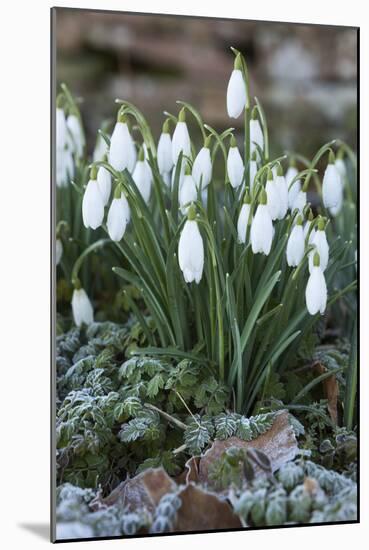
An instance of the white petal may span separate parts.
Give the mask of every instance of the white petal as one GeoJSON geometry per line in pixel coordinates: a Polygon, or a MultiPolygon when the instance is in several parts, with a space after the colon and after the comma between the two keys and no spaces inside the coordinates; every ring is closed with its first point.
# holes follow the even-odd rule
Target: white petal
{"type": "Polygon", "coordinates": [[[134,146],[133,141],[130,135],[127,123],[117,122],[112,133],[109,151],[109,162],[113,168],[119,171],[123,171],[127,167],[131,172],[132,165],[135,161],[134,156],[134,146]]]}
{"type": "Polygon", "coordinates": [[[340,158],[337,158],[335,161],[335,165],[341,177],[342,183],[343,183],[344,178],[346,175],[346,166],[344,160],[340,158]]]}
{"type": "Polygon", "coordinates": [[[245,82],[241,71],[235,68],[232,72],[228,85],[227,92],[227,108],[228,116],[234,118],[238,118],[242,112],[245,107],[246,103],[246,93],[245,82]]]}
{"type": "Polygon", "coordinates": [[[72,138],[73,147],[72,148],[76,153],[79,158],[82,157],[84,145],[85,141],[80,121],[76,115],[70,114],[67,119],[67,126],[72,138]]]}
{"type": "Polygon", "coordinates": [[[285,177],[288,189],[288,206],[292,212],[294,203],[298,194],[301,189],[301,184],[300,180],[296,180],[291,186],[292,181],[296,176],[298,174],[298,170],[294,167],[290,166],[287,171],[285,177]]]}
{"type": "Polygon", "coordinates": [[[98,134],[93,155],[93,161],[95,162],[102,161],[104,156],[108,152],[108,148],[107,144],[100,134],[98,134]]]}
{"type": "Polygon", "coordinates": [[[197,200],[197,191],[195,181],[191,175],[185,175],[182,183],[179,190],[179,202],[181,210],[184,215],[188,209],[189,203],[193,202],[197,200]]]}
{"type": "Polygon", "coordinates": [[[266,255],[270,253],[273,237],[273,225],[269,210],[267,205],[259,205],[257,209],[251,225],[250,237],[253,254],[262,253],[266,255]]]}
{"type": "Polygon", "coordinates": [[[87,185],[83,198],[82,205],[82,210],[83,222],[86,228],[91,227],[92,229],[96,229],[102,224],[104,216],[104,204],[98,187],[97,180],[90,180],[87,185]]]}
{"type": "Polygon", "coordinates": [[[111,189],[111,173],[103,166],[99,168],[97,175],[97,181],[99,190],[102,197],[103,202],[104,206],[108,203],[110,197],[111,189]]]}
{"type": "Polygon", "coordinates": [[[327,296],[327,292],[326,285],[323,273],[320,267],[314,265],[308,281],[305,294],[307,308],[310,314],[314,315],[318,312],[324,313],[326,306],[327,296]]]}
{"type": "Polygon", "coordinates": [[[245,243],[246,241],[246,233],[251,209],[250,204],[243,204],[239,215],[237,226],[238,237],[240,242],[245,243]]]}
{"type": "Polygon", "coordinates": [[[179,121],[177,124],[173,134],[172,141],[172,156],[173,164],[177,164],[178,157],[181,151],[183,151],[183,155],[190,157],[191,155],[191,144],[186,122],[179,121]]]}
{"type": "Polygon", "coordinates": [[[306,192],[300,190],[296,195],[294,200],[292,204],[291,210],[292,212],[297,209],[301,214],[306,204],[306,192]]]}
{"type": "Polygon", "coordinates": [[[61,240],[60,239],[56,239],[56,246],[55,250],[56,264],[57,266],[60,262],[62,257],[63,251],[63,245],[61,240]]]}
{"type": "Polygon", "coordinates": [[[114,198],[112,202],[108,213],[107,222],[107,226],[109,235],[112,240],[119,242],[123,237],[126,229],[127,221],[127,208],[128,204],[123,194],[120,198],[114,198]]]}
{"type": "Polygon", "coordinates": [[[326,208],[334,208],[338,206],[342,200],[342,189],[341,178],[339,172],[334,164],[328,164],[324,174],[322,187],[322,191],[323,203],[326,208]]]}
{"type": "Polygon", "coordinates": [[[252,192],[254,184],[255,177],[257,173],[258,169],[257,162],[252,160],[250,162],[250,191],[252,192]]]}
{"type": "Polygon", "coordinates": [[[80,327],[84,323],[88,325],[93,322],[93,308],[91,303],[84,289],[75,289],[73,293],[71,305],[75,324],[80,327]]]}
{"type": "Polygon", "coordinates": [[[67,134],[67,130],[66,121],[65,117],[64,110],[60,108],[56,108],[56,148],[59,150],[63,150],[66,144],[67,134]]]}
{"type": "Polygon", "coordinates": [[[212,166],[210,152],[209,148],[203,147],[199,152],[194,161],[192,171],[192,176],[198,189],[200,186],[200,182],[203,190],[208,186],[211,180],[212,174],[212,166]]]}
{"type": "Polygon", "coordinates": [[[267,203],[272,220],[276,220],[278,218],[281,207],[280,202],[280,197],[277,191],[276,186],[274,180],[268,180],[266,184],[267,203]]]}
{"type": "Polygon", "coordinates": [[[277,219],[282,219],[286,216],[288,208],[288,188],[286,180],[284,176],[278,176],[278,174],[275,178],[275,186],[276,192],[279,198],[279,211],[277,215],[277,219]]]}
{"type": "Polygon", "coordinates": [[[194,279],[196,283],[200,282],[202,276],[204,261],[204,251],[202,238],[196,220],[187,220],[184,226],[179,240],[178,255],[179,265],[183,273],[186,282],[192,282],[194,279]]]}
{"type": "Polygon", "coordinates": [[[238,147],[230,147],[228,152],[227,163],[227,170],[229,179],[231,184],[234,189],[240,186],[242,182],[244,173],[244,167],[242,159],[238,149],[238,147]]]}
{"type": "Polygon", "coordinates": [[[315,245],[315,249],[310,252],[309,257],[309,269],[312,273],[313,264],[313,260],[315,252],[319,252],[320,262],[320,267],[323,273],[326,269],[328,264],[329,256],[329,246],[327,241],[326,234],[324,230],[316,230],[313,234],[309,244],[315,245]]]}
{"type": "Polygon", "coordinates": [[[147,167],[146,161],[142,161],[138,160],[136,164],[132,177],[145,202],[148,203],[150,197],[151,189],[151,180],[150,182],[151,177],[147,167]]]}
{"type": "Polygon", "coordinates": [[[287,262],[289,266],[297,266],[301,261],[304,255],[305,244],[304,235],[303,229],[301,225],[295,225],[292,230],[288,240],[286,252],[287,258],[287,262]]]}
{"type": "Polygon", "coordinates": [[[159,170],[160,174],[169,173],[173,167],[172,152],[172,145],[171,138],[169,133],[162,133],[159,139],[157,153],[157,158],[159,170]]]}

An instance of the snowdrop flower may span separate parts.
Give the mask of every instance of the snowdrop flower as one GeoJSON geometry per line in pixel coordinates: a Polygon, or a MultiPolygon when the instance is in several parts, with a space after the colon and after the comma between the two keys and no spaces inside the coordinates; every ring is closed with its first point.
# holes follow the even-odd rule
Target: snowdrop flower
{"type": "Polygon", "coordinates": [[[90,172],[90,179],[86,187],[82,203],[82,212],[83,222],[86,228],[96,229],[101,226],[104,216],[104,203],[99,188],[97,180],[97,170],[95,165],[93,165],[90,172]]]}
{"type": "Polygon", "coordinates": [[[143,147],[141,148],[139,154],[138,160],[135,167],[132,177],[145,202],[148,203],[150,197],[151,189],[151,173],[145,160],[143,147]]]}
{"type": "MultiPolygon", "coordinates": [[[[109,171],[105,167],[101,166],[98,170],[97,175],[97,182],[98,186],[103,202],[105,207],[109,201],[110,197],[111,189],[111,175],[109,171]]],[[[104,161],[108,160],[105,156],[104,161]]]]}
{"type": "Polygon", "coordinates": [[[68,148],[64,148],[64,150],[57,150],[56,155],[56,183],[58,187],[67,187],[70,181],[74,175],[74,163],[72,153],[68,148]]]}
{"type": "Polygon", "coordinates": [[[237,229],[239,242],[244,243],[246,242],[246,238],[247,228],[249,224],[250,219],[251,205],[251,201],[249,192],[247,188],[246,189],[245,194],[243,202],[238,219],[237,225],[237,229]]]}
{"type": "Polygon", "coordinates": [[[249,173],[250,175],[250,189],[251,193],[252,193],[254,185],[254,181],[258,170],[257,160],[257,156],[255,150],[251,156],[249,173]]]}
{"type": "Polygon", "coordinates": [[[205,140],[204,146],[201,148],[194,161],[192,171],[192,176],[195,182],[197,189],[199,189],[201,184],[202,191],[203,189],[204,191],[209,184],[211,180],[212,174],[212,167],[210,151],[210,144],[211,136],[208,136],[205,140]]]}
{"type": "Polygon", "coordinates": [[[242,159],[238,149],[236,140],[233,135],[231,138],[229,152],[228,150],[227,165],[227,171],[230,182],[233,188],[238,188],[241,184],[243,180],[244,172],[244,167],[242,159]]]}
{"type": "Polygon", "coordinates": [[[258,110],[254,109],[251,116],[250,125],[250,154],[252,155],[255,150],[257,154],[257,158],[259,158],[258,146],[263,152],[264,148],[264,138],[260,123],[257,117],[257,111],[258,110]]]}
{"type": "Polygon", "coordinates": [[[310,252],[309,257],[309,268],[310,272],[312,271],[314,258],[314,253],[318,252],[320,260],[320,267],[323,272],[326,270],[328,264],[329,256],[329,247],[326,236],[325,229],[325,224],[323,219],[321,218],[318,223],[318,228],[314,233],[311,239],[310,243],[315,247],[313,251],[310,252]]]}
{"type": "Polygon", "coordinates": [[[190,170],[189,166],[186,166],[185,174],[183,180],[179,189],[179,202],[183,215],[187,212],[189,207],[189,203],[196,201],[197,197],[197,189],[196,184],[190,170]]]}
{"type": "Polygon", "coordinates": [[[67,142],[67,128],[65,114],[63,109],[57,106],[56,113],[56,146],[57,150],[64,150],[67,142]]]}
{"type": "Polygon", "coordinates": [[[118,184],[114,194],[114,197],[110,206],[107,219],[107,228],[111,240],[118,242],[123,238],[127,225],[130,219],[130,211],[127,199],[126,198],[120,185],[118,184]]]}
{"type": "Polygon", "coordinates": [[[182,108],[180,112],[178,117],[178,121],[172,137],[172,156],[173,164],[177,164],[178,157],[182,150],[184,156],[191,157],[191,144],[186,122],[185,119],[185,108],[182,108]]]}
{"type": "Polygon", "coordinates": [[[267,202],[270,214],[272,220],[276,220],[278,217],[281,209],[280,202],[280,197],[277,189],[275,180],[273,176],[272,170],[268,169],[267,181],[265,190],[267,195],[267,202]]]}
{"type": "Polygon", "coordinates": [[[335,209],[342,204],[342,191],[341,178],[339,173],[335,165],[335,160],[334,153],[331,151],[329,155],[329,159],[327,167],[324,174],[322,186],[322,192],[323,202],[324,206],[328,209],[335,209]]]}
{"type": "Polygon", "coordinates": [[[109,162],[113,168],[119,171],[122,171],[127,168],[130,172],[133,170],[136,159],[135,160],[136,153],[134,144],[127,124],[125,115],[119,111],[116,124],[113,131],[111,138],[109,152],[109,162]]]}
{"type": "Polygon", "coordinates": [[[55,256],[56,260],[56,264],[57,266],[60,262],[62,257],[63,251],[63,245],[61,239],[57,238],[56,241],[55,256]]]}
{"type": "Polygon", "coordinates": [[[97,162],[102,161],[104,157],[108,152],[108,148],[107,144],[104,139],[99,133],[97,136],[95,147],[93,153],[93,162],[97,162]]]}
{"type": "Polygon", "coordinates": [[[165,174],[169,174],[173,166],[172,149],[172,144],[171,137],[169,131],[169,118],[163,124],[162,132],[159,139],[157,153],[157,158],[159,171],[162,176],[165,174]]]}
{"type": "Polygon", "coordinates": [[[71,302],[74,321],[79,328],[83,323],[87,325],[93,323],[93,308],[91,303],[84,289],[80,287],[79,281],[78,281],[73,292],[72,300],[71,302]]]}
{"type": "Polygon", "coordinates": [[[320,258],[317,252],[314,255],[312,268],[306,288],[305,299],[306,297],[306,304],[308,311],[312,316],[319,312],[323,314],[326,308],[327,300],[327,289],[323,271],[320,266],[320,258]]]}
{"type": "Polygon", "coordinates": [[[247,104],[246,85],[242,71],[242,66],[241,55],[237,53],[234,63],[234,67],[228,84],[227,93],[227,108],[228,116],[232,118],[238,118],[247,104]]]}
{"type": "Polygon", "coordinates": [[[305,241],[303,229],[302,224],[302,217],[299,215],[296,223],[293,227],[288,240],[286,252],[287,260],[288,265],[292,267],[298,266],[303,258],[304,254],[305,246],[305,241]]]}
{"type": "Polygon", "coordinates": [[[298,171],[295,165],[293,160],[292,160],[285,177],[288,189],[288,206],[292,213],[293,210],[293,206],[298,194],[301,190],[301,184],[300,180],[297,180],[292,184],[293,179],[298,175],[298,171]]]}
{"type": "Polygon", "coordinates": [[[178,253],[179,266],[183,273],[186,282],[190,283],[194,281],[198,284],[202,277],[204,262],[204,250],[202,238],[196,220],[196,212],[195,208],[192,204],[188,210],[187,219],[184,226],[179,240],[178,253]]]}
{"type": "Polygon", "coordinates": [[[344,179],[346,175],[347,172],[345,163],[343,159],[343,154],[342,150],[339,150],[335,161],[335,165],[341,177],[341,182],[343,186],[344,184],[344,179]]]}
{"type": "Polygon", "coordinates": [[[273,236],[273,226],[267,202],[267,195],[265,190],[263,189],[261,193],[260,201],[251,224],[250,238],[253,254],[262,253],[266,255],[270,254],[273,236]]]}
{"type": "Polygon", "coordinates": [[[72,113],[67,117],[67,127],[71,138],[70,143],[70,147],[73,152],[75,152],[77,157],[80,158],[82,157],[85,143],[85,140],[80,120],[76,114],[72,113]]]}
{"type": "Polygon", "coordinates": [[[281,165],[279,164],[276,171],[275,182],[275,186],[276,192],[279,198],[279,211],[276,217],[281,220],[286,216],[288,208],[288,188],[286,180],[283,174],[283,170],[281,165]]]}

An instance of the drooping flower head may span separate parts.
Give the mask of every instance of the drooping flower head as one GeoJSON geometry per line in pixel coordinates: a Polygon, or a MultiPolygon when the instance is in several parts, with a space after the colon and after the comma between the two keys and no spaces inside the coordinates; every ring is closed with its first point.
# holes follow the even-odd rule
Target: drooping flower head
{"type": "Polygon", "coordinates": [[[212,177],[212,166],[210,150],[210,146],[211,136],[208,136],[204,142],[204,146],[201,148],[194,161],[192,171],[192,176],[195,182],[197,189],[200,189],[200,184],[202,191],[206,189],[210,182],[212,177]]]}
{"type": "Polygon", "coordinates": [[[266,192],[263,188],[260,195],[260,200],[254,217],[251,224],[250,238],[253,254],[262,253],[266,255],[269,255],[271,248],[273,237],[273,226],[271,217],[267,202],[267,196],[266,192]]]}
{"type": "Polygon", "coordinates": [[[319,253],[315,251],[313,259],[313,264],[306,288],[305,296],[307,309],[310,314],[314,315],[319,312],[323,314],[326,308],[327,300],[327,289],[324,274],[320,266],[320,260],[319,253]]]}
{"type": "Polygon", "coordinates": [[[256,151],[254,151],[251,156],[249,172],[250,178],[250,191],[252,194],[253,190],[255,178],[258,170],[257,158],[257,154],[256,151]]]}
{"type": "Polygon", "coordinates": [[[90,179],[86,187],[82,203],[82,212],[83,222],[86,228],[96,229],[101,226],[104,216],[104,203],[99,188],[97,180],[97,169],[95,165],[92,165],[90,172],[90,179]]]}
{"type": "Polygon", "coordinates": [[[130,209],[126,198],[123,191],[122,187],[119,183],[116,187],[111,205],[109,209],[107,220],[107,227],[110,238],[114,241],[119,242],[123,237],[128,223],[130,219],[130,209]]]}
{"type": "Polygon", "coordinates": [[[302,216],[298,215],[296,223],[293,227],[290,234],[287,244],[286,254],[287,258],[287,262],[289,266],[294,267],[298,266],[302,260],[304,255],[305,247],[305,241],[303,229],[302,224],[302,216]]]}
{"type": "Polygon", "coordinates": [[[93,308],[90,300],[87,294],[80,284],[79,279],[75,283],[74,282],[75,286],[72,297],[72,301],[71,301],[73,317],[75,324],[79,327],[83,324],[89,325],[89,324],[93,323],[93,308]]]}
{"type": "Polygon", "coordinates": [[[255,150],[258,158],[260,158],[259,148],[262,152],[264,149],[264,138],[263,133],[258,117],[258,112],[256,108],[254,108],[251,115],[250,126],[250,154],[252,155],[255,150]]]}
{"type": "Polygon", "coordinates": [[[251,208],[251,201],[250,194],[248,188],[246,188],[242,205],[238,219],[237,226],[238,239],[242,243],[246,243],[247,229],[251,222],[250,218],[251,208]]]}
{"type": "Polygon", "coordinates": [[[337,168],[335,164],[335,157],[333,151],[330,151],[329,156],[328,163],[323,177],[322,190],[323,203],[326,209],[333,209],[335,216],[342,205],[343,197],[343,193],[341,181],[341,177],[337,168]]]}
{"type": "Polygon", "coordinates": [[[298,179],[294,180],[298,174],[298,172],[294,158],[291,158],[289,167],[286,173],[285,179],[287,184],[288,192],[288,206],[292,213],[293,207],[298,194],[301,190],[301,181],[298,179]]]}
{"type": "Polygon", "coordinates": [[[172,156],[173,164],[176,165],[178,160],[179,155],[182,151],[184,156],[191,157],[191,143],[186,122],[185,108],[184,107],[179,111],[178,121],[175,128],[172,139],[172,156]]]}
{"type": "Polygon", "coordinates": [[[148,203],[150,198],[151,190],[151,172],[145,159],[144,151],[143,147],[141,147],[138,158],[132,177],[145,202],[148,203]]]}
{"type": "Polygon", "coordinates": [[[118,113],[117,120],[111,138],[109,150],[109,162],[114,169],[121,171],[127,168],[130,172],[133,170],[136,160],[136,152],[134,143],[129,130],[126,117],[123,111],[121,109],[118,113]]]}
{"type": "Polygon", "coordinates": [[[187,220],[184,225],[179,241],[178,250],[178,255],[179,265],[186,282],[190,283],[194,281],[198,284],[202,277],[204,262],[204,249],[203,242],[196,219],[196,210],[193,204],[191,205],[187,213],[187,220]]]}
{"type": "Polygon", "coordinates": [[[172,150],[172,142],[171,137],[169,131],[169,118],[164,123],[162,128],[162,132],[159,139],[157,152],[157,156],[158,166],[160,174],[164,177],[164,174],[169,174],[172,169],[173,165],[172,150]]]}
{"type": "Polygon", "coordinates": [[[230,147],[228,152],[227,163],[227,171],[229,180],[233,188],[238,188],[242,183],[244,175],[244,166],[239,150],[237,146],[237,142],[233,134],[230,141],[230,147]]]}
{"type": "Polygon", "coordinates": [[[77,114],[73,112],[69,114],[66,122],[68,131],[69,132],[68,137],[69,137],[68,141],[70,145],[70,149],[75,153],[78,158],[82,158],[85,144],[85,139],[80,119],[77,114]]]}
{"type": "Polygon", "coordinates": [[[320,267],[323,272],[325,271],[328,265],[329,255],[329,246],[327,240],[325,229],[325,222],[323,218],[320,218],[318,224],[317,230],[312,233],[312,237],[309,242],[315,247],[313,251],[310,252],[309,257],[309,267],[310,273],[312,270],[314,257],[314,253],[318,252],[319,255],[320,267]]]}
{"type": "Polygon", "coordinates": [[[280,196],[277,189],[275,179],[272,171],[269,167],[268,169],[266,186],[267,202],[270,214],[273,221],[279,217],[279,213],[281,208],[280,203],[280,196]]]}
{"type": "MultiPolygon", "coordinates": [[[[104,166],[100,166],[97,173],[97,180],[98,186],[103,202],[105,207],[109,201],[110,197],[111,189],[111,173],[104,166]]],[[[107,155],[105,155],[102,160],[107,163],[107,155]]]]}
{"type": "Polygon", "coordinates": [[[247,103],[246,83],[243,76],[241,55],[239,52],[236,56],[234,63],[234,67],[228,84],[227,93],[227,112],[229,117],[234,118],[238,118],[243,111],[247,103]]]}
{"type": "Polygon", "coordinates": [[[288,208],[288,188],[286,180],[284,176],[283,171],[281,164],[279,164],[276,171],[275,180],[275,187],[277,194],[279,198],[279,211],[277,215],[277,219],[282,219],[286,216],[288,208]]]}

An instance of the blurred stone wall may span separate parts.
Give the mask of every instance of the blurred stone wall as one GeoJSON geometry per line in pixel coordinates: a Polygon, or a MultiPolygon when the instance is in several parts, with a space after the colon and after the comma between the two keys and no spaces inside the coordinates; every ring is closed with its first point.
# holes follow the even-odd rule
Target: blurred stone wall
{"type": "Polygon", "coordinates": [[[73,93],[84,99],[81,105],[91,148],[102,119],[115,116],[114,98],[119,97],[132,101],[142,110],[158,137],[164,117],[163,111],[177,112],[176,100],[180,99],[190,102],[200,110],[206,122],[219,129],[242,124],[242,117],[236,121],[227,117],[225,100],[228,79],[233,66],[234,57],[229,48],[233,46],[242,51],[248,63],[251,80],[251,94],[259,97],[265,109],[270,129],[272,152],[278,154],[285,149],[296,150],[310,156],[325,142],[336,137],[346,140],[352,147],[356,149],[357,65],[357,32],[352,28],[198,18],[110,13],[57,9],[57,81],[67,83],[73,93]]]}

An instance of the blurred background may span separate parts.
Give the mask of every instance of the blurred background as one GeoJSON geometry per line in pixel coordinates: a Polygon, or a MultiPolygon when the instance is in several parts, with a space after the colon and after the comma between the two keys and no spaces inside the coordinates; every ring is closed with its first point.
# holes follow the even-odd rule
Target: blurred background
{"type": "Polygon", "coordinates": [[[351,28],[215,19],[94,12],[58,8],[56,32],[57,54],[57,83],[66,82],[73,94],[82,98],[81,109],[87,132],[89,148],[93,149],[96,133],[103,119],[116,119],[115,97],[131,100],[144,114],[152,128],[154,135],[158,137],[164,118],[163,111],[178,112],[175,100],[181,99],[191,103],[200,111],[205,121],[219,130],[232,126],[242,125],[242,116],[237,120],[229,119],[226,112],[226,90],[234,59],[229,46],[237,47],[245,55],[249,68],[252,96],[258,96],[264,106],[269,126],[272,154],[276,155],[287,149],[312,156],[322,144],[334,138],[341,138],[356,150],[357,80],[357,30],[351,28]]]}

